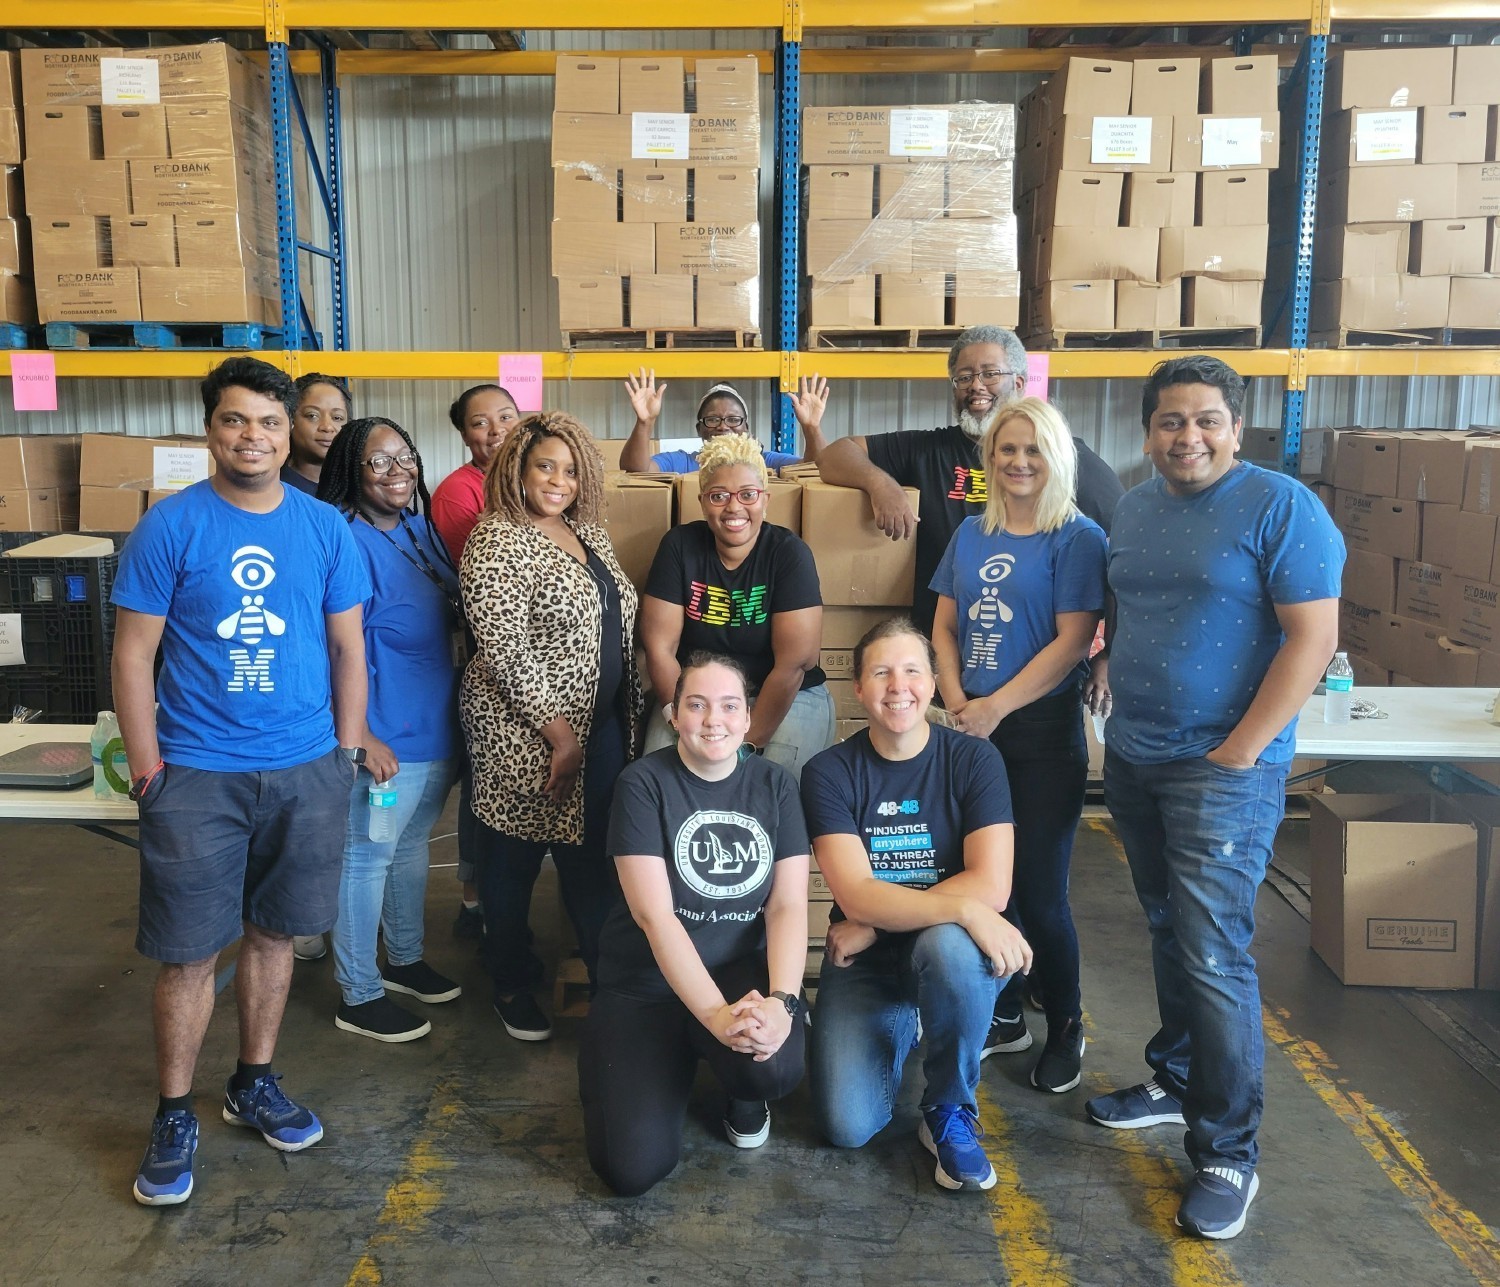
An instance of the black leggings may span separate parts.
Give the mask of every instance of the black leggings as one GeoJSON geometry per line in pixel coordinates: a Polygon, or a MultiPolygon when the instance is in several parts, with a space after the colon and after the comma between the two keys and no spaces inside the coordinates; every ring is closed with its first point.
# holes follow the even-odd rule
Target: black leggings
{"type": "MultiPolygon", "coordinates": [[[[579,1084],[584,1113],[587,1152],[592,1170],[619,1196],[641,1195],[667,1176],[680,1161],[684,1118],[699,1059],[703,1059],[732,1099],[777,1100],[790,1093],[803,1078],[805,1026],[799,1017],[782,1047],[764,1063],[725,1047],[674,997],[659,1001],[640,1001],[603,988],[593,999],[579,1050],[579,1084]]],[[[754,987],[764,992],[768,985],[764,959],[746,958],[711,972],[726,998],[734,1001],[754,987]]]]}

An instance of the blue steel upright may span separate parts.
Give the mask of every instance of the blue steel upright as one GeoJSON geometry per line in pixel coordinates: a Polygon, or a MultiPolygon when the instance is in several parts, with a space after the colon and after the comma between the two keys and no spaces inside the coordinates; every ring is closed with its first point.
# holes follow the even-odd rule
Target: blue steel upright
{"type": "Polygon", "coordinates": [[[293,92],[288,45],[284,41],[268,42],[276,200],[277,236],[283,339],[284,348],[299,351],[303,346],[303,334],[296,223],[293,195],[290,103],[293,92]]]}
{"type": "MultiPolygon", "coordinates": [[[[801,121],[800,79],[800,42],[779,40],[776,52],[775,98],[777,119],[775,176],[778,260],[777,267],[778,298],[776,303],[775,336],[778,349],[784,353],[795,352],[798,346],[800,250],[800,143],[801,121]]],[[[773,450],[795,452],[796,422],[789,396],[780,392],[773,400],[773,450]]]]}

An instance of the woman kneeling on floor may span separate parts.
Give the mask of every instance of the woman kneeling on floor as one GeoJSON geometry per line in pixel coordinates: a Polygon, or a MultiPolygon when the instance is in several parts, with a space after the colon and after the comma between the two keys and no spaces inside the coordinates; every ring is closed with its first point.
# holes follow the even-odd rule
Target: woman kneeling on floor
{"type": "Polygon", "coordinates": [[[724,656],[695,652],[679,673],[672,708],[678,742],[627,767],[617,782],[607,849],[614,857],[626,902],[616,905],[600,938],[599,991],[593,1001],[578,1056],[589,1164],[611,1189],[624,1196],[640,1195],[666,1176],[680,1160],[684,1119],[699,1058],[706,1061],[729,1097],[723,1125],[732,1145],[757,1148],[769,1137],[768,1100],[783,1098],[803,1077],[804,1034],[799,993],[806,960],[808,842],[795,782],[782,767],[749,752],[743,743],[752,717],[745,675],[738,663],[724,656]]]}

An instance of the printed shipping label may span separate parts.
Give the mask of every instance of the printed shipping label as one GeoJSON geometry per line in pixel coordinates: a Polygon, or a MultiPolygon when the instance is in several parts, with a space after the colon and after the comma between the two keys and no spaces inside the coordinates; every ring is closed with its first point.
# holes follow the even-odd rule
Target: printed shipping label
{"type": "Polygon", "coordinates": [[[948,155],[949,111],[941,109],[892,109],[890,113],[889,152],[892,156],[944,157],[948,155]]]}
{"type": "Polygon", "coordinates": [[[106,104],[158,104],[160,100],[159,80],[160,64],[154,59],[134,59],[101,57],[99,61],[101,78],[102,101],[106,104]]]}
{"type": "Polygon", "coordinates": [[[1386,160],[1400,160],[1415,161],[1417,157],[1417,110],[1366,113],[1357,118],[1355,140],[1355,159],[1359,162],[1386,160]]]}
{"type": "Polygon", "coordinates": [[[657,113],[635,112],[632,116],[632,159],[690,159],[690,116],[686,113],[657,113]]]}
{"type": "Polygon", "coordinates": [[[1092,164],[1150,164],[1152,121],[1150,117],[1100,117],[1093,118],[1090,159],[1092,164]]]}
{"type": "Polygon", "coordinates": [[[205,450],[193,447],[155,446],[153,450],[153,490],[179,490],[208,477],[209,453],[205,450]]]}
{"type": "Polygon", "coordinates": [[[1262,162],[1262,123],[1259,117],[1208,119],[1203,120],[1202,164],[1206,167],[1260,166],[1262,162]]]}

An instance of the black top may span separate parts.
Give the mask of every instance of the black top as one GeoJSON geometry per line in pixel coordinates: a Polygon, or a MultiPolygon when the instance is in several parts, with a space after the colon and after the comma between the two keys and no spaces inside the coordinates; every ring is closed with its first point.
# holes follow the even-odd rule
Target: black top
{"type": "Polygon", "coordinates": [[[279,472],[279,476],[284,485],[288,485],[302,492],[315,497],[318,489],[318,484],[302,475],[288,462],[282,466],[279,472]]]}
{"type": "MultiPolygon", "coordinates": [[[[757,755],[744,758],[728,778],[712,783],[685,768],[675,747],[669,746],[627,766],[616,782],[608,836],[608,854],[657,856],[664,862],[675,910],[703,964],[710,970],[765,950],[764,906],[771,892],[774,861],[810,851],[796,785],[786,769],[757,755]]],[[[623,900],[615,904],[600,935],[599,986],[633,997],[661,1001],[674,995],[655,961],[647,938],[623,900]]]]}
{"type": "MultiPolygon", "coordinates": [[[[983,514],[987,497],[986,481],[980,468],[978,444],[957,425],[927,431],[906,430],[870,436],[867,441],[870,460],[902,485],[916,487],[921,495],[916,539],[916,587],[913,610],[918,628],[931,632],[938,597],[928,587],[953,534],[967,516],[983,514]]],[[[1078,461],[1075,500],[1081,512],[1099,524],[1108,536],[1116,504],[1124,494],[1124,487],[1107,463],[1075,436],[1078,461]]]]}
{"type": "MultiPolygon", "coordinates": [[[[737,569],[726,570],[719,558],[713,536],[706,522],[701,520],[673,528],[660,544],[646,583],[645,594],[684,607],[685,618],[676,657],[681,665],[697,649],[729,655],[742,664],[752,685],[759,688],[773,669],[772,615],[822,605],[817,570],[809,547],[788,529],[765,522],[751,551],[737,569]]],[[[825,683],[825,673],[815,664],[804,673],[801,689],[805,690],[825,683]]]]}
{"type": "Polygon", "coordinates": [[[601,639],[598,684],[596,692],[594,726],[601,727],[616,710],[625,672],[625,660],[620,648],[612,646],[612,642],[623,638],[622,612],[618,589],[606,566],[595,552],[585,544],[587,568],[595,583],[601,604],[601,639]]]}

